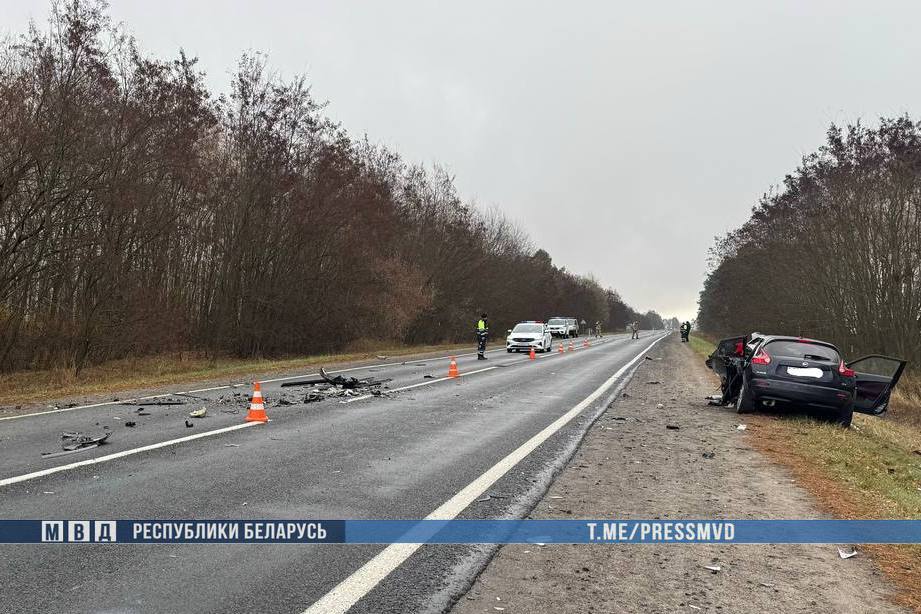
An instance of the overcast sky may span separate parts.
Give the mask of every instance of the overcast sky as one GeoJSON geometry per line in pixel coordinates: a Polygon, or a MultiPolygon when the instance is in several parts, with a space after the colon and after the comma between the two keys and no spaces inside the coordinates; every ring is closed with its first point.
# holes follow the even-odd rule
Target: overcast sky
{"type": "MultiPolygon", "coordinates": [[[[159,56],[175,56],[180,48],[199,59],[214,90],[222,92],[242,51],[266,52],[270,66],[286,77],[306,72],[317,99],[329,101],[328,114],[353,133],[390,146],[411,162],[440,163],[453,170],[462,195],[509,214],[562,266],[579,273],[592,273],[636,308],[692,318],[713,237],[743,223],[758,197],[821,143],[828,125],[861,119],[872,124],[881,115],[918,113],[921,3],[816,1],[722,2],[458,2],[243,0],[112,0],[111,14],[133,31],[144,49],[159,56]]],[[[0,31],[21,33],[31,17],[43,23],[50,6],[46,0],[0,0],[0,31]]]]}

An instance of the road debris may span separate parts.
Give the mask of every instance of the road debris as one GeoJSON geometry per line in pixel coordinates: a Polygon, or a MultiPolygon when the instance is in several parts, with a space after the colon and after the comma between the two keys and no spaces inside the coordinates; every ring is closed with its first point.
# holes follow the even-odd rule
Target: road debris
{"type": "Polygon", "coordinates": [[[186,428],[193,428],[195,424],[188,420],[185,420],[185,424],[186,428]]]}
{"type": "Polygon", "coordinates": [[[385,355],[377,355],[376,358],[380,360],[385,360],[389,357],[385,355]]]}
{"type": "Polygon", "coordinates": [[[41,457],[50,458],[62,456],[95,448],[105,443],[110,434],[109,432],[101,436],[95,437],[77,432],[63,432],[61,436],[62,442],[62,452],[43,452],[41,457]]]}
{"type": "Polygon", "coordinates": [[[657,409],[662,409],[664,408],[664,404],[662,403],[658,403],[656,406],[657,409]]]}
{"type": "Polygon", "coordinates": [[[207,408],[203,407],[199,409],[189,412],[189,417],[194,418],[202,418],[206,416],[207,412],[207,408]]]}
{"type": "Polygon", "coordinates": [[[136,415],[141,416],[147,416],[152,414],[149,412],[144,411],[142,407],[140,407],[135,410],[136,411],[136,415]]]}
{"type": "Polygon", "coordinates": [[[667,429],[672,430],[680,430],[680,425],[668,424],[666,426],[667,429]]]}
{"type": "Polygon", "coordinates": [[[722,570],[720,569],[722,569],[720,565],[705,565],[704,568],[710,571],[714,574],[716,574],[722,570]]]}
{"type": "Polygon", "coordinates": [[[661,383],[657,380],[651,380],[646,382],[647,385],[657,385],[661,383]]]}
{"type": "Polygon", "coordinates": [[[774,583],[762,582],[761,581],[760,586],[767,588],[773,588],[777,585],[774,583]]]}
{"type": "Polygon", "coordinates": [[[187,403],[186,401],[182,400],[159,400],[155,401],[139,401],[131,403],[131,405],[148,406],[170,406],[183,405],[187,403]]]}
{"type": "Polygon", "coordinates": [[[848,559],[853,557],[857,555],[857,550],[852,548],[850,552],[846,552],[843,548],[837,548],[840,559],[848,559]]]}
{"type": "Polygon", "coordinates": [[[740,431],[744,431],[747,429],[747,425],[745,424],[739,424],[738,426],[737,424],[736,430],[740,431]]]}
{"type": "Polygon", "coordinates": [[[132,428],[136,426],[136,422],[132,421],[126,421],[124,425],[125,427],[132,428]]]}
{"type": "Polygon", "coordinates": [[[711,459],[715,458],[715,452],[711,451],[712,452],[706,452],[702,453],[702,457],[707,459],[711,459]]]}
{"type": "Polygon", "coordinates": [[[305,395],[303,402],[308,403],[316,402],[333,397],[355,397],[368,394],[375,396],[386,396],[379,388],[393,379],[385,379],[344,377],[339,375],[332,377],[322,368],[320,368],[321,378],[317,379],[300,380],[283,383],[281,387],[302,386],[312,386],[305,395]]]}

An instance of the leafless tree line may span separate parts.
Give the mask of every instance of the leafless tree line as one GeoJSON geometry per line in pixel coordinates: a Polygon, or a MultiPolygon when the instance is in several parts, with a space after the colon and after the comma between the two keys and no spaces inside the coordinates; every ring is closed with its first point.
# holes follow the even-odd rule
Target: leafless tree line
{"type": "Polygon", "coordinates": [[[698,323],[702,329],[721,334],[757,331],[811,336],[836,342],[851,358],[858,353],[891,353],[916,361],[921,359],[921,125],[906,117],[882,119],[875,130],[858,123],[843,129],[832,125],[825,144],[784,180],[783,186],[764,196],[744,226],[719,239],[712,250],[711,269],[700,296],[698,323]]]}
{"type": "Polygon", "coordinates": [[[26,35],[4,42],[0,51],[0,371],[65,366],[77,369],[112,358],[180,350],[247,356],[332,351],[360,338],[423,342],[469,339],[479,311],[486,310],[499,330],[521,319],[569,315],[619,328],[633,319],[660,326],[656,313],[637,314],[612,291],[554,265],[546,252],[534,248],[521,230],[497,212],[481,212],[458,197],[451,176],[442,169],[408,165],[394,152],[351,137],[323,114],[323,106],[313,99],[304,78],[285,83],[270,74],[259,56],[243,56],[227,95],[212,99],[194,60],[182,55],[169,61],[143,56],[131,36],[111,24],[100,1],[75,0],[53,6],[48,29],[33,27],[26,35]]]}

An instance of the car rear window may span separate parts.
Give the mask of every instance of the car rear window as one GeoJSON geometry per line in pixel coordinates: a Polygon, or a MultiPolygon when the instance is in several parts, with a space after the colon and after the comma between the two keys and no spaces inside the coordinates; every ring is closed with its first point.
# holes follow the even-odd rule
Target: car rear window
{"type": "Polygon", "coordinates": [[[514,327],[513,332],[518,333],[538,333],[542,331],[542,325],[536,324],[519,324],[514,327]]]}
{"type": "Polygon", "coordinates": [[[563,319],[553,318],[548,321],[549,326],[550,325],[559,325],[566,324],[566,323],[563,319]]]}
{"type": "Polygon", "coordinates": [[[772,341],[765,345],[765,349],[771,356],[779,356],[818,361],[839,362],[840,358],[836,350],[828,346],[806,342],[794,341],[772,341]]]}

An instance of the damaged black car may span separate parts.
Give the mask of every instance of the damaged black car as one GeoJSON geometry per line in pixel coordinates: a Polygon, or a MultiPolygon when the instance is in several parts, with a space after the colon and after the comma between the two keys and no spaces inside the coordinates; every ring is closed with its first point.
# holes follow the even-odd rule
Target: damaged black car
{"type": "Polygon", "coordinates": [[[846,363],[836,346],[827,342],[804,338],[755,334],[722,339],[705,363],[721,378],[721,395],[712,401],[722,405],[734,405],[739,414],[763,407],[797,409],[821,412],[842,426],[850,426],[854,411],[881,416],[887,409],[891,393],[905,368],[906,361],[889,356],[868,355],[846,363]]]}

